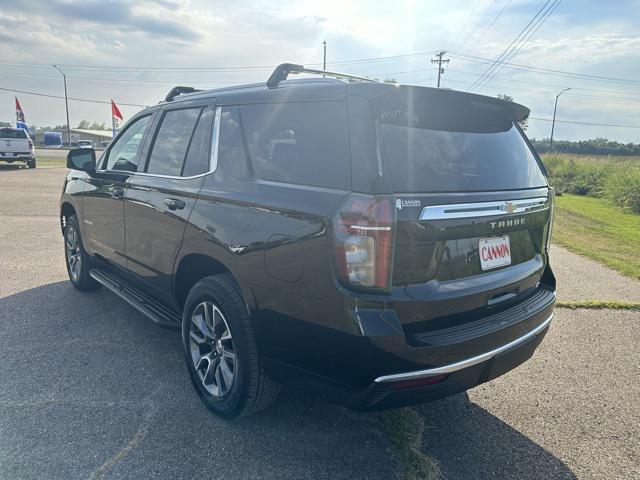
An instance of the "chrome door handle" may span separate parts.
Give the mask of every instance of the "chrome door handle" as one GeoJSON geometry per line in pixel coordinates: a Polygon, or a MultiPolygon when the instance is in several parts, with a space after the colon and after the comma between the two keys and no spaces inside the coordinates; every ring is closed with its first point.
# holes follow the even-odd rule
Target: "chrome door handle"
{"type": "Polygon", "coordinates": [[[119,187],[115,186],[110,186],[109,188],[109,192],[112,198],[116,199],[124,196],[124,188],[119,187]]]}
{"type": "Polygon", "coordinates": [[[168,198],[164,200],[165,205],[171,210],[180,210],[184,209],[185,205],[185,202],[181,200],[169,198],[168,198]]]}

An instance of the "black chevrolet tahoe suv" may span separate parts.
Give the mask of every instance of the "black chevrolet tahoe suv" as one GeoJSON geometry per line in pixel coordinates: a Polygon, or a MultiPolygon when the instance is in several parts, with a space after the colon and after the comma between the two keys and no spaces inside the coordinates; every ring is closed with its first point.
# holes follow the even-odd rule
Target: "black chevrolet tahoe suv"
{"type": "Polygon", "coordinates": [[[464,92],[375,82],[364,78],[284,64],[277,68],[266,83],[207,91],[176,86],[162,103],[140,112],[129,121],[97,161],[93,149],[70,150],[60,212],[68,271],[72,284],[82,291],[104,286],[160,325],[180,327],[188,372],[201,399],[214,413],[229,418],[256,412],[273,402],[282,384],[291,385],[355,409],[372,410],[419,403],[460,392],[503,374],[530,358],[547,331],[553,315],[555,281],[548,258],[554,200],[543,165],[518,124],[530,111],[515,103],[464,92]],[[293,73],[317,75],[297,80],[286,80],[293,73]]]}

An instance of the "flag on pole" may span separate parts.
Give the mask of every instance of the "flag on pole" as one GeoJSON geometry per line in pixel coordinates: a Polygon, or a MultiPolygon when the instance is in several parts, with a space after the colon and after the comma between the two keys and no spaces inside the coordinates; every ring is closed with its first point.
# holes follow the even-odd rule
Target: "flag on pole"
{"type": "Polygon", "coordinates": [[[24,114],[16,95],[15,99],[16,117],[16,128],[23,129],[28,132],[28,128],[26,123],[25,120],[24,114]]]}
{"type": "Polygon", "coordinates": [[[112,121],[112,129],[113,137],[115,137],[117,133],[119,126],[123,119],[123,117],[120,111],[115,102],[111,98],[112,121]]]}

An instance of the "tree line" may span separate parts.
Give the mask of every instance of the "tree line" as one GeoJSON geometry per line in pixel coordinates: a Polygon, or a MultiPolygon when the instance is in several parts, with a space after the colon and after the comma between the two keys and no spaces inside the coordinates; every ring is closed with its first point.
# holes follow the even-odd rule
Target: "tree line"
{"type": "MultiPolygon", "coordinates": [[[[604,138],[596,138],[594,139],[574,141],[562,140],[554,140],[552,148],[552,152],[593,155],[640,156],[640,143],[622,143],[604,138]]],[[[549,153],[549,139],[530,139],[533,145],[538,153],[549,153]]]]}

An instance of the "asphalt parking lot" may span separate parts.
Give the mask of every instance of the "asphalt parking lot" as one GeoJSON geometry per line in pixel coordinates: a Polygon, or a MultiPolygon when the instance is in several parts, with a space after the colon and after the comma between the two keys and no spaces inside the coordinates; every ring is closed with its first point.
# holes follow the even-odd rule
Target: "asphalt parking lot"
{"type": "MultiPolygon", "coordinates": [[[[56,219],[64,168],[24,169],[0,165],[0,246],[0,479],[197,478],[293,478],[326,479],[396,478],[402,457],[380,428],[377,414],[358,414],[293,391],[285,391],[275,406],[257,417],[226,423],[212,415],[201,405],[187,378],[177,332],[160,329],[108,292],[80,293],[66,280],[61,233],[56,219]]],[[[605,310],[560,310],[543,344],[531,361],[505,376],[464,394],[416,408],[425,424],[420,449],[435,462],[441,478],[596,479],[640,478],[640,313],[605,310]]],[[[617,276],[608,271],[602,273],[590,262],[560,250],[561,294],[573,299],[584,293],[571,290],[573,270],[609,276],[598,291],[602,295],[615,294],[617,276]]],[[[625,283],[625,294],[633,297],[640,288],[635,282],[625,283]]]]}

